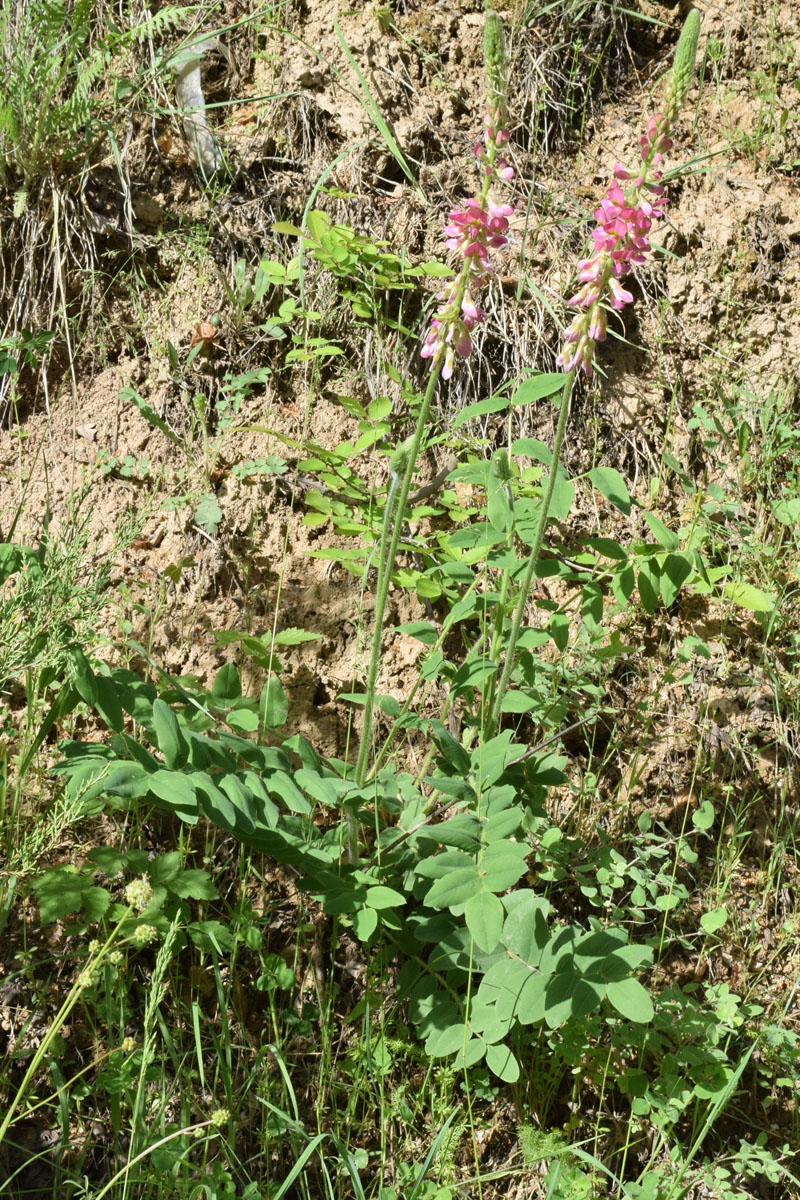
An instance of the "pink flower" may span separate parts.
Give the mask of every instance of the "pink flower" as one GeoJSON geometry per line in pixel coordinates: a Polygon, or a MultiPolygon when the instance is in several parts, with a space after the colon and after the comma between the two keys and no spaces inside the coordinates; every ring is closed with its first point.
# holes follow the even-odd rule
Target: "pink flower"
{"type": "MultiPolygon", "coordinates": [[[[512,205],[486,202],[481,198],[471,198],[449,212],[444,229],[447,247],[462,259],[462,273],[457,282],[439,292],[437,298],[440,304],[431,322],[420,352],[421,358],[430,358],[432,366],[441,363],[441,376],[447,380],[453,373],[455,354],[465,357],[472,351],[472,331],[486,315],[473,298],[472,292],[481,286],[492,269],[492,252],[508,244],[509,219],[513,213],[512,205]]],[[[474,153],[484,177],[481,196],[485,197],[491,179],[508,181],[514,178],[514,170],[505,158],[497,156],[497,150],[510,140],[508,128],[497,128],[503,116],[495,105],[485,116],[484,144],[475,142],[474,153]]]]}
{"type": "Polygon", "coordinates": [[[594,213],[597,224],[593,231],[594,255],[577,263],[577,279],[582,286],[568,301],[569,306],[580,310],[564,335],[565,347],[556,360],[561,369],[570,370],[580,365],[587,375],[591,374],[595,343],[606,339],[607,309],[621,310],[633,301],[633,294],[619,283],[635,266],[644,262],[651,248],[648,236],[654,219],[661,217],[666,202],[660,167],[662,154],[672,147],[663,113],[658,113],[648,121],[647,132],[639,139],[644,167],[638,171],[630,171],[621,163],[615,164],[612,183],[594,213]]]}

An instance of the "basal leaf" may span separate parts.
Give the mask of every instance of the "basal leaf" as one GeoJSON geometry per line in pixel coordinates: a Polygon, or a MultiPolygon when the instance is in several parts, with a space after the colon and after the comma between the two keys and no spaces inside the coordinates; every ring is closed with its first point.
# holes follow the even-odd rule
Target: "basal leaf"
{"type": "Polygon", "coordinates": [[[526,871],[526,860],[531,849],[525,844],[510,842],[499,842],[486,848],[479,865],[480,873],[484,887],[490,892],[501,892],[513,886],[526,871]]]}
{"type": "Polygon", "coordinates": [[[501,901],[491,892],[483,891],[474,895],[467,901],[464,912],[467,928],[477,944],[486,952],[494,951],[500,939],[503,927],[504,911],[501,901]]]}
{"type": "Polygon", "coordinates": [[[488,1045],[486,1052],[486,1062],[489,1069],[503,1081],[509,1083],[514,1083],[519,1079],[520,1073],[519,1063],[509,1048],[501,1044],[488,1045]]]}
{"type": "Polygon", "coordinates": [[[212,685],[211,692],[212,699],[218,704],[223,705],[232,704],[242,696],[241,680],[238,671],[234,663],[226,663],[218,672],[212,685]]]}
{"type": "Polygon", "coordinates": [[[599,492],[625,515],[629,515],[631,508],[631,500],[625,483],[621,475],[616,469],[609,467],[598,467],[588,471],[589,478],[599,492]]]}
{"type": "Polygon", "coordinates": [[[620,1015],[635,1023],[645,1024],[651,1021],[654,1015],[654,1008],[650,995],[641,983],[632,977],[610,982],[607,986],[607,998],[620,1015]]]}
{"type": "Polygon", "coordinates": [[[737,606],[755,612],[772,612],[775,607],[775,600],[759,588],[743,582],[729,581],[724,584],[724,596],[737,606]]]}
{"type": "Polygon", "coordinates": [[[259,717],[266,727],[272,729],[278,728],[285,724],[288,716],[288,700],[280,680],[277,676],[272,675],[267,682],[262,690],[259,703],[259,717]]]}
{"type": "Polygon", "coordinates": [[[689,554],[671,553],[666,555],[661,570],[660,589],[663,602],[666,608],[670,607],[677,597],[682,586],[692,573],[694,567],[693,556],[689,554]]]}
{"type": "Polygon", "coordinates": [[[512,398],[512,405],[520,405],[532,403],[546,397],[553,395],[563,389],[566,377],[563,373],[543,373],[531,376],[522,382],[512,398]]]}
{"type": "Polygon", "coordinates": [[[468,868],[457,868],[435,881],[423,900],[426,906],[441,909],[465,904],[471,897],[482,891],[483,885],[475,864],[468,868]]]}
{"type": "Polygon", "coordinates": [[[406,897],[396,890],[384,885],[377,885],[367,889],[365,900],[366,905],[373,909],[380,910],[403,906],[406,902],[406,897]]]}
{"type": "Polygon", "coordinates": [[[189,752],[188,744],[179,725],[176,715],[170,706],[160,699],[156,699],[153,704],[152,717],[158,747],[164,758],[165,766],[170,770],[182,768],[188,760],[189,752]]]}

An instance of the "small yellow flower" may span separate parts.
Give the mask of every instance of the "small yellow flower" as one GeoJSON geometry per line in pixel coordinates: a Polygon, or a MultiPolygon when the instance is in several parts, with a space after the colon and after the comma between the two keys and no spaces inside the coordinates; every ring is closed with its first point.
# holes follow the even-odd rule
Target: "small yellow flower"
{"type": "Polygon", "coordinates": [[[213,1110],[210,1114],[210,1120],[211,1124],[217,1127],[221,1127],[229,1123],[231,1115],[229,1110],[224,1107],[220,1107],[213,1110]]]}
{"type": "Polygon", "coordinates": [[[127,1054],[132,1054],[136,1049],[136,1040],[132,1037],[129,1036],[124,1038],[121,1044],[120,1049],[127,1054]]]}

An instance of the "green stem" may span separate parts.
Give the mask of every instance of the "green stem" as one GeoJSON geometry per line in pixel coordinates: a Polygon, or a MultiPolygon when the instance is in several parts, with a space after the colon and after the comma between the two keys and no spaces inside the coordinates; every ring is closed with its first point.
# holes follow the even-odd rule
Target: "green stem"
{"type": "Polygon", "coordinates": [[[572,385],[575,373],[575,367],[566,376],[561,402],[553,449],[552,463],[534,541],[522,581],[507,646],[505,661],[498,685],[491,717],[486,734],[487,738],[494,736],[499,727],[504,697],[509,685],[517,642],[519,637],[527,601],[532,584],[536,566],[542,548],[549,510],[555,486],[572,385]]]}
{"type": "MultiPolygon", "coordinates": [[[[387,526],[382,532],[378,583],[371,653],[367,679],[363,726],[355,777],[357,786],[363,787],[368,771],[375,690],[381,654],[384,615],[408,497],[425,426],[433,397],[444,365],[444,353],[434,356],[428,385],[423,398],[401,485],[388,550],[386,544],[387,526]]],[[[493,178],[493,168],[497,152],[496,142],[492,140],[487,148],[486,167],[478,199],[479,206],[485,210],[489,191],[493,178]]],[[[463,262],[457,288],[451,300],[452,311],[458,315],[467,289],[473,264],[469,258],[463,262]]],[[[357,821],[352,815],[349,819],[349,855],[351,863],[357,861],[357,821]]]]}
{"type": "MultiPolygon", "coordinates": [[[[434,364],[422,402],[396,504],[394,520],[384,525],[379,556],[379,575],[371,652],[367,678],[362,734],[356,769],[356,782],[359,787],[364,785],[369,763],[370,739],[376,684],[381,655],[384,616],[410,488],[430,407],[441,372],[441,362],[434,364]],[[388,549],[385,543],[388,534],[388,549]]],[[[351,861],[354,861],[353,829],[351,825],[350,850],[351,861]]]]}
{"type": "Polygon", "coordinates": [[[4,1139],[9,1127],[15,1120],[14,1114],[18,1105],[27,1091],[42,1061],[86,985],[84,979],[95,971],[117,937],[123,922],[132,913],[132,908],[128,907],[119,922],[112,930],[105,943],[95,954],[86,967],[81,970],[78,977],[49,1027],[42,1041],[35,1051],[21,1084],[8,1107],[4,1118],[0,1124],[0,1144],[4,1139]]]}

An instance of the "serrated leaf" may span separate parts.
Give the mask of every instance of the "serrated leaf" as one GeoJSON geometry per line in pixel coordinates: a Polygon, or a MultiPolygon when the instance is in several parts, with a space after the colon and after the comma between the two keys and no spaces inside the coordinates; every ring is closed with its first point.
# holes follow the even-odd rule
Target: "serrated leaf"
{"type": "Polygon", "coordinates": [[[148,873],[152,884],[167,884],[169,880],[175,878],[181,869],[181,856],[179,851],[172,851],[158,856],[148,867],[148,873]]]}
{"type": "Polygon", "coordinates": [[[230,928],[217,920],[209,920],[189,924],[187,931],[192,942],[200,949],[206,952],[214,952],[218,954],[227,953],[233,950],[234,943],[230,928]]]}
{"type": "Polygon", "coordinates": [[[496,895],[487,891],[482,891],[473,896],[467,901],[464,911],[465,920],[471,936],[482,950],[491,953],[499,943],[502,932],[505,913],[501,902],[496,895]]]}
{"type": "Polygon", "coordinates": [[[654,1015],[654,1008],[650,995],[639,981],[630,977],[625,979],[608,983],[606,990],[607,998],[620,1015],[637,1024],[645,1024],[651,1021],[654,1015]]]}
{"type": "Polygon", "coordinates": [[[222,520],[223,515],[222,510],[214,495],[210,494],[201,498],[196,509],[194,519],[196,524],[208,533],[213,534],[222,520]]]}
{"type": "Polygon", "coordinates": [[[32,886],[37,898],[42,924],[49,924],[82,908],[84,894],[91,882],[72,865],[66,865],[48,870],[40,878],[33,881],[32,886]]]}
{"type": "Polygon", "coordinates": [[[105,915],[111,904],[111,897],[108,891],[104,888],[96,886],[91,886],[84,891],[82,901],[82,907],[88,922],[97,922],[105,915]]]}
{"type": "Polygon", "coordinates": [[[168,890],[179,897],[201,900],[211,900],[217,898],[218,893],[211,880],[209,874],[205,870],[192,868],[181,871],[172,879],[167,882],[168,890]]]}

